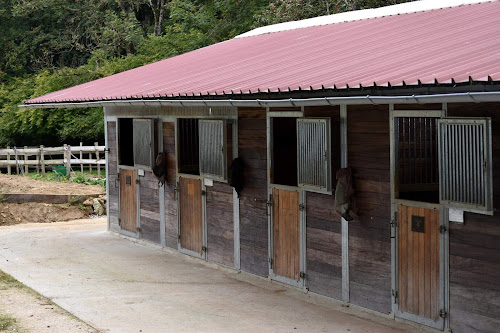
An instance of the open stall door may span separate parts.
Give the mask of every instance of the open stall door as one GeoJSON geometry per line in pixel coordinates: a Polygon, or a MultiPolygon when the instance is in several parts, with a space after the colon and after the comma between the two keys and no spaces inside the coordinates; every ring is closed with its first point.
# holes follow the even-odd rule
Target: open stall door
{"type": "Polygon", "coordinates": [[[201,180],[191,178],[179,177],[179,184],[180,232],[180,249],[192,255],[201,257],[203,254],[203,229],[202,206],[202,191],[201,180]]]}
{"type": "Polygon", "coordinates": [[[122,230],[128,232],[133,233],[137,233],[137,198],[136,171],[127,169],[120,169],[119,178],[120,182],[120,226],[122,230]]]}
{"type": "Polygon", "coordinates": [[[398,205],[398,260],[399,310],[403,313],[407,313],[427,319],[427,323],[437,328],[443,328],[442,318],[440,318],[441,303],[440,268],[440,210],[427,208],[398,205]]]}
{"type": "Polygon", "coordinates": [[[300,281],[300,229],[299,200],[299,192],[273,188],[273,203],[273,263],[272,267],[274,275],[280,276],[293,281],[300,281]]]}

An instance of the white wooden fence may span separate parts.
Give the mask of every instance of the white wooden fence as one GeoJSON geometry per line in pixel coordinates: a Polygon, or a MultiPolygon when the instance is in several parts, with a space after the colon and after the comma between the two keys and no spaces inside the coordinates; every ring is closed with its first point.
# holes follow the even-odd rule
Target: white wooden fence
{"type": "Polygon", "coordinates": [[[99,146],[97,142],[92,146],[85,146],[81,143],[77,146],[64,145],[63,147],[33,147],[15,148],[0,149],[0,168],[6,167],[9,175],[14,171],[18,174],[28,175],[29,169],[36,169],[37,173],[45,174],[46,170],[46,166],[65,166],[67,174],[69,174],[73,165],[79,165],[81,173],[87,165],[90,171],[95,165],[100,176],[101,168],[105,166],[105,146],[99,146]]]}

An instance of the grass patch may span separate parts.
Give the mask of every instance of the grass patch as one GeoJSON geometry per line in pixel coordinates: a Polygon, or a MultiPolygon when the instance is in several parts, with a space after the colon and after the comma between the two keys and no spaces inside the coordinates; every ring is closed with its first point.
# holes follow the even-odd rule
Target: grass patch
{"type": "Polygon", "coordinates": [[[5,331],[10,328],[14,327],[17,323],[16,319],[8,315],[0,313],[0,331],[5,331]]]}
{"type": "Polygon", "coordinates": [[[29,289],[21,283],[8,274],[7,274],[0,270],[0,290],[4,290],[16,288],[17,289],[29,289]]]}
{"type": "Polygon", "coordinates": [[[97,178],[97,171],[92,171],[92,173],[84,172],[83,174],[80,172],[75,172],[76,176],[68,179],[60,175],[56,176],[54,172],[48,172],[44,175],[33,172],[29,172],[29,177],[36,180],[52,181],[53,182],[57,181],[60,182],[70,182],[88,185],[98,185],[104,188],[106,187],[105,171],[101,171],[101,178],[97,178]]]}

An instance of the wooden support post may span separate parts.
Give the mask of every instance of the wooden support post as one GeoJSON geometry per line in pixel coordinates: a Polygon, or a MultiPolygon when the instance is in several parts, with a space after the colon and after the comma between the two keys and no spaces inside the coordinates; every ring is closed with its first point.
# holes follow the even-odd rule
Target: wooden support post
{"type": "MultiPolygon", "coordinates": [[[[80,152],[79,157],[80,155],[80,160],[84,159],[83,158],[83,152],[82,148],[83,144],[84,143],[80,142],[80,152]]],[[[81,171],[82,176],[84,172],[84,166],[82,162],[80,163],[81,171]]]]}
{"type": "Polygon", "coordinates": [[[20,172],[19,167],[18,156],[17,149],[18,148],[14,147],[15,156],[16,168],[16,174],[19,175],[19,170],[20,172]]]}
{"type": "Polygon", "coordinates": [[[99,156],[98,146],[98,142],[96,142],[94,143],[95,149],[95,154],[97,166],[97,170],[98,176],[96,177],[100,178],[101,176],[101,170],[99,162],[100,157],[99,156]]]}
{"type": "MultiPolygon", "coordinates": [[[[91,175],[92,171],[92,165],[93,164],[89,163],[89,172],[91,175]]],[[[89,160],[93,159],[92,158],[92,153],[90,150],[89,155],[89,160]]]]}
{"type": "Polygon", "coordinates": [[[65,153],[65,157],[66,171],[67,177],[69,177],[71,170],[71,146],[66,144],[64,144],[65,153]]]}
{"type": "Polygon", "coordinates": [[[40,149],[36,155],[36,171],[37,175],[40,173],[40,149]]]}
{"type": "MultiPolygon", "coordinates": [[[[11,168],[10,164],[8,164],[7,169],[8,175],[11,175],[11,168]]],[[[10,161],[10,153],[7,153],[7,161],[10,161]]],[[[10,146],[8,146],[7,149],[10,149],[10,146]]]]}
{"type": "Polygon", "coordinates": [[[24,176],[27,176],[29,172],[28,160],[28,156],[26,152],[26,151],[28,147],[26,146],[24,146],[24,176]]]}
{"type": "Polygon", "coordinates": [[[44,151],[44,147],[42,144],[40,147],[40,157],[41,167],[42,175],[45,175],[45,166],[44,151]]]}

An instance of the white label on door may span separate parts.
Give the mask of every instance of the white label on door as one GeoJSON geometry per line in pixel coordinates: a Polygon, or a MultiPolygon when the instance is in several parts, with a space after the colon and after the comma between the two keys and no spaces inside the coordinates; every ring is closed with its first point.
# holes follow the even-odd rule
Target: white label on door
{"type": "Polygon", "coordinates": [[[212,187],[213,185],[213,180],[211,179],[204,178],[204,185],[207,186],[212,187]]]}
{"type": "Polygon", "coordinates": [[[449,220],[450,222],[454,222],[463,223],[464,221],[464,211],[462,210],[449,208],[449,220]]]}

